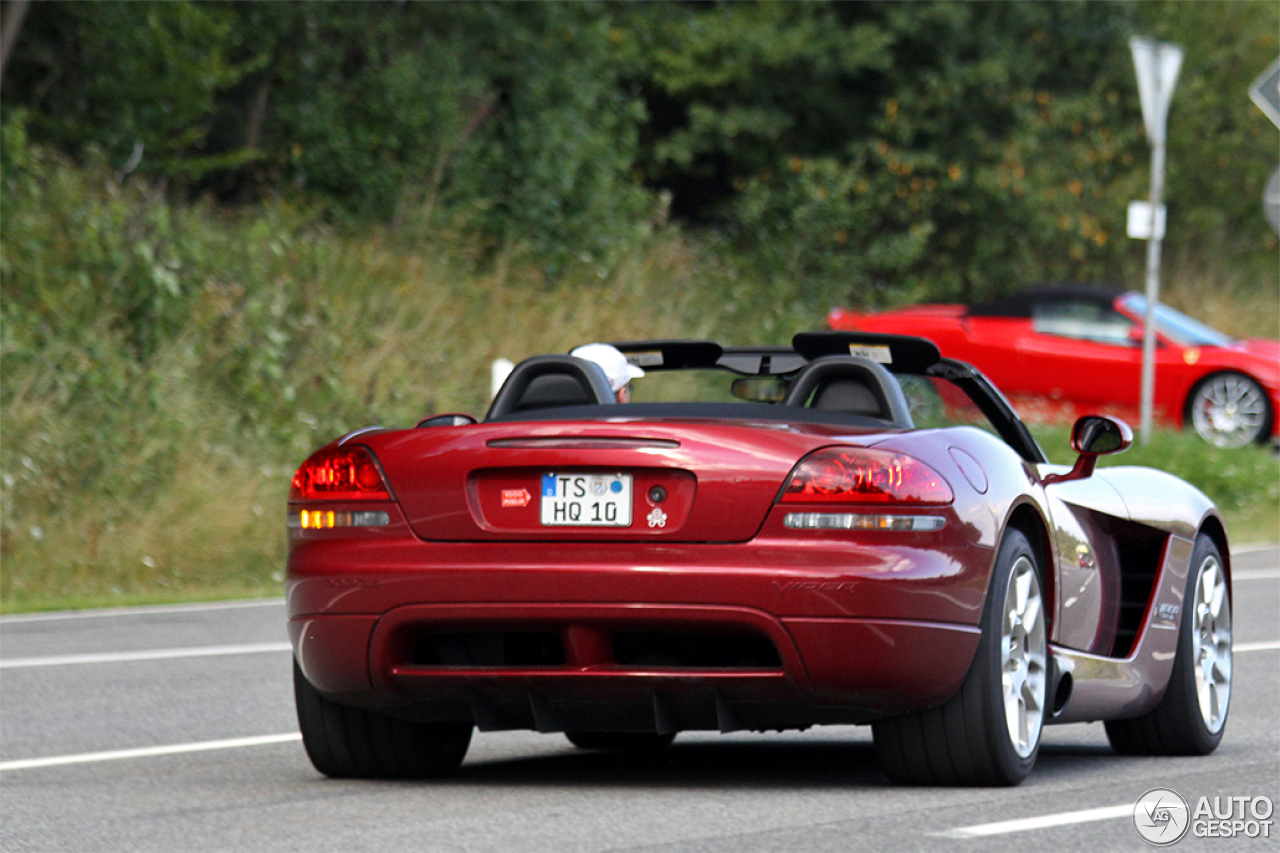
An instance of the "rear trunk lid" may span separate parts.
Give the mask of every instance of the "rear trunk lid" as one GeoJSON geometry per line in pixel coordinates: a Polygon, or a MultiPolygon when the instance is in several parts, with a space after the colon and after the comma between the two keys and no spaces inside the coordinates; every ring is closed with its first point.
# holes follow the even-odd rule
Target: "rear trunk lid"
{"type": "Polygon", "coordinates": [[[869,435],[851,435],[849,427],[771,422],[563,421],[480,424],[372,434],[358,439],[375,453],[413,530],[424,539],[440,541],[526,540],[533,541],[584,541],[657,540],[680,542],[731,542],[748,540],[759,530],[794,464],[812,450],[835,443],[865,443],[869,435]]]}

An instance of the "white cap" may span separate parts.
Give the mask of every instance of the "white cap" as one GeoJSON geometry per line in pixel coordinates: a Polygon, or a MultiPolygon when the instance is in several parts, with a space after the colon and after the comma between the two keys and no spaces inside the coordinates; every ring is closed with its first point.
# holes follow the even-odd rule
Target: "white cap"
{"type": "Polygon", "coordinates": [[[646,373],[642,369],[628,362],[622,352],[611,345],[599,343],[592,343],[575,348],[569,353],[572,356],[593,362],[603,369],[612,391],[616,393],[630,383],[632,379],[643,377],[646,373]]]}

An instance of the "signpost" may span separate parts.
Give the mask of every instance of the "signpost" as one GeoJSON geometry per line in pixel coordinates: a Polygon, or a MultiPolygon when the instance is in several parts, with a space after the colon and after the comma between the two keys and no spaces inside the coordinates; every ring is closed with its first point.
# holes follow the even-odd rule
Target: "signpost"
{"type": "Polygon", "coordinates": [[[1276,124],[1280,127],[1280,57],[1250,85],[1250,95],[1255,104],[1276,124]]]}
{"type": "MultiPolygon", "coordinates": [[[[1160,253],[1164,228],[1162,200],[1166,153],[1166,134],[1168,109],[1183,59],[1183,49],[1178,45],[1135,36],[1130,42],[1138,83],[1145,129],[1152,148],[1151,183],[1150,196],[1146,213],[1149,218],[1145,232],[1148,247],[1146,273],[1146,312],[1144,320],[1140,408],[1141,412],[1140,437],[1144,444],[1149,440],[1152,424],[1155,377],[1155,311],[1159,298],[1160,253]]],[[[1131,233],[1145,230],[1131,228],[1131,233]]]]}
{"type": "MultiPolygon", "coordinates": [[[[1255,104],[1278,126],[1280,126],[1280,58],[1276,59],[1250,86],[1250,95],[1255,104]]],[[[1280,168],[1271,175],[1264,191],[1264,211],[1273,230],[1280,234],[1280,168]]]]}

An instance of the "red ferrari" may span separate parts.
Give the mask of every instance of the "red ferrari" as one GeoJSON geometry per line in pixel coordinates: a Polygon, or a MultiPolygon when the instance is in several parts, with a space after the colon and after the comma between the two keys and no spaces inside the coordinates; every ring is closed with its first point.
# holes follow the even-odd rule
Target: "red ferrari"
{"type": "MultiPolygon", "coordinates": [[[[976,365],[1026,412],[1037,411],[1047,404],[1051,412],[1107,411],[1134,419],[1139,411],[1142,354],[1141,345],[1146,303],[1145,296],[1073,285],[1032,289],[979,306],[924,305],[877,313],[860,313],[836,307],[828,316],[832,329],[916,335],[935,341],[944,355],[976,365]]],[[[1157,306],[1157,345],[1154,407],[1158,418],[1179,428],[1189,426],[1209,442],[1222,447],[1238,447],[1280,436],[1280,342],[1273,340],[1235,340],[1164,305],[1157,306]]]]}
{"type": "Polygon", "coordinates": [[[1172,475],[1143,467],[1094,469],[1098,456],[1123,451],[1133,439],[1123,421],[1083,416],[1074,429],[1075,467],[1053,466],[1003,398],[980,373],[919,338],[824,332],[798,335],[790,347],[726,348],[704,340],[615,343],[643,371],[631,402],[619,403],[599,366],[570,356],[535,356],[514,367],[483,420],[452,414],[429,418],[410,429],[359,429],[319,449],[297,469],[289,496],[287,596],[297,710],[306,751],[318,771],[334,777],[435,777],[458,769],[475,730],[525,729],[562,734],[578,748],[651,751],[667,747],[679,731],[800,729],[823,724],[871,724],[880,765],[891,780],[909,784],[1009,785],[1019,783],[1033,768],[1045,724],[1104,720],[1111,743],[1122,754],[1208,754],[1222,739],[1231,690],[1231,572],[1224,522],[1206,496],[1172,475]]]}

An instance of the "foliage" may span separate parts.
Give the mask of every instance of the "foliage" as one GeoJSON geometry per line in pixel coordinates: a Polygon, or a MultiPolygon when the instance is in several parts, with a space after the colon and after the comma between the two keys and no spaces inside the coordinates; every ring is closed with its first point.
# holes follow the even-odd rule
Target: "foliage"
{"type": "Polygon", "coordinates": [[[935,296],[974,298],[1008,287],[1029,275],[1079,279],[1117,266],[1121,241],[1112,241],[1120,211],[1101,217],[1098,202],[1132,191],[1134,131],[1118,135],[1109,130],[1132,118],[1117,90],[1126,53],[1124,9],[1094,4],[975,4],[946,3],[710,7],[689,14],[684,32],[668,39],[694,48],[654,54],[663,67],[652,75],[670,101],[683,97],[687,123],[655,148],[668,171],[690,162],[718,165],[719,191],[708,193],[748,245],[758,246],[770,265],[825,291],[826,299],[875,304],[919,298],[922,284],[935,296]],[[759,60],[760,41],[772,35],[769,60],[759,60]],[[776,60],[779,45],[793,46],[782,62],[776,60]],[[755,19],[769,15],[777,19],[758,26],[755,19]]]}
{"type": "MultiPolygon", "coordinates": [[[[373,423],[404,427],[429,414],[456,410],[481,415],[487,405],[490,361],[566,350],[584,340],[665,336],[780,343],[821,321],[799,299],[780,294],[767,272],[726,261],[728,249],[668,230],[621,257],[604,283],[588,266],[550,283],[538,266],[508,254],[476,273],[467,245],[417,240],[383,228],[355,235],[333,228],[312,212],[279,202],[231,215],[211,205],[177,205],[139,181],[121,182],[110,168],[83,170],[22,142],[19,123],[5,128],[3,192],[6,209],[0,232],[0,609],[278,593],[284,555],[282,508],[291,472],[311,450],[351,428],[373,423]],[[130,314],[134,295],[169,291],[130,246],[157,245],[182,297],[166,307],[164,334],[141,335],[149,326],[130,314]]],[[[1161,437],[1146,459],[1131,450],[1120,461],[1172,467],[1220,500],[1243,541],[1273,534],[1278,504],[1275,458],[1260,448],[1224,453],[1183,435],[1161,437]]],[[[1277,308],[1272,300],[1248,302],[1241,315],[1218,314],[1218,323],[1237,333],[1277,308]]],[[[1066,436],[1044,442],[1055,461],[1065,462],[1066,436]]]]}
{"type": "Polygon", "coordinates": [[[147,173],[186,178],[235,163],[243,154],[216,155],[207,149],[207,128],[215,113],[217,96],[252,70],[252,63],[236,62],[231,58],[240,36],[232,10],[207,3],[131,2],[37,3],[25,20],[19,55],[5,75],[6,106],[16,103],[29,108],[34,136],[55,141],[76,153],[99,152],[118,168],[129,170],[142,166],[147,173]]]}
{"type": "MultiPolygon", "coordinates": [[[[885,3],[439,3],[47,2],[32,5],[4,74],[0,136],[0,606],[6,609],[71,602],[274,591],[284,552],[279,510],[291,470],[314,446],[365,422],[407,425],[429,412],[484,411],[490,360],[557,351],[596,338],[699,337],[778,343],[819,324],[832,302],[890,303],[980,295],[1040,279],[1137,280],[1143,245],[1119,237],[1125,202],[1146,194],[1146,154],[1126,40],[1132,31],[1180,41],[1189,49],[1172,112],[1166,264],[1169,300],[1231,333],[1276,336],[1277,243],[1256,208],[1263,180],[1274,165],[1275,131],[1244,93],[1275,53],[1280,10],[1273,2],[885,3]]],[[[1223,458],[1182,438],[1155,452],[1264,534],[1276,515],[1274,458],[1244,452],[1223,458]]]]}
{"type": "Polygon", "coordinates": [[[28,114],[31,136],[89,163],[97,150],[116,168],[170,177],[181,190],[244,202],[261,197],[322,198],[330,222],[395,223],[411,235],[478,234],[483,259],[517,248],[531,251],[554,277],[577,263],[602,273],[669,216],[701,230],[720,229],[736,247],[815,307],[839,301],[876,305],[929,297],[974,299],[1033,281],[1073,279],[1121,282],[1141,274],[1141,246],[1121,237],[1126,202],[1146,195],[1147,160],[1127,39],[1136,32],[1182,41],[1189,51],[1174,104],[1168,192],[1174,215],[1168,249],[1202,254],[1216,244],[1272,287],[1276,241],[1257,210],[1260,188],[1274,162],[1274,129],[1245,96],[1246,86],[1275,54],[1280,8],[1264,0],[1227,3],[1135,2],[1010,3],[1000,2],[424,3],[50,2],[33,5],[4,79],[5,122],[17,107],[28,114]]]}
{"type": "Polygon", "coordinates": [[[4,606],[274,591],[283,563],[282,505],[292,471],[311,450],[351,428],[374,422],[404,427],[442,410],[482,414],[488,402],[488,364],[499,355],[517,359],[600,337],[645,337],[660,329],[696,337],[713,334],[717,311],[694,307],[710,290],[731,288],[726,271],[703,268],[695,283],[688,254],[676,244],[627,255],[603,285],[593,267],[561,282],[547,282],[538,267],[499,259],[490,272],[473,274],[469,253],[444,243],[421,245],[381,230],[353,237],[284,202],[230,215],[211,205],[179,206],[139,181],[120,182],[111,168],[73,169],[61,158],[22,144],[19,123],[6,126],[0,254],[0,592],[4,606]],[[133,311],[138,297],[164,297],[163,325],[145,321],[133,311]],[[167,272],[158,279],[136,246],[155,246],[167,272]],[[181,298],[169,301],[170,282],[181,298]]]}

